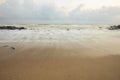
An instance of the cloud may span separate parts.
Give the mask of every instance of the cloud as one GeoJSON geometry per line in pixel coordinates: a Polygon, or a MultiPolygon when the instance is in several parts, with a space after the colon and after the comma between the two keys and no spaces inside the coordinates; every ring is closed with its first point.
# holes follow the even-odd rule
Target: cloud
{"type": "Polygon", "coordinates": [[[76,21],[82,22],[80,21],[84,22],[89,23],[91,22],[92,23],[107,23],[118,22],[118,20],[115,16],[120,14],[120,7],[104,7],[100,9],[94,10],[81,10],[82,7],[77,7],[77,8],[70,12],[69,15],[69,19],[73,19],[71,20],[76,21]]]}
{"type": "Polygon", "coordinates": [[[60,9],[54,4],[48,4],[36,5],[33,0],[25,0],[22,2],[19,1],[21,0],[7,0],[5,3],[1,4],[0,5],[0,23],[72,23],[70,24],[75,23],[119,23],[120,17],[120,7],[103,7],[99,9],[93,10],[91,9],[85,10],[81,9],[86,5],[83,4],[78,6],[67,14],[67,16],[64,11],[63,9],[63,11],[60,9]]]}

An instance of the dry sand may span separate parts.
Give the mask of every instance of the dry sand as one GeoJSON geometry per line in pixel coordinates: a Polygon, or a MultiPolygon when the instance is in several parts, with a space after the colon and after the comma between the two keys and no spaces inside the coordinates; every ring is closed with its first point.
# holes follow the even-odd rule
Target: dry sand
{"type": "MultiPolygon", "coordinates": [[[[1,43],[0,48],[0,80],[120,80],[120,56],[117,54],[109,54],[109,51],[104,51],[103,53],[103,45],[101,48],[101,45],[97,45],[91,44],[90,47],[86,47],[82,45],[78,45],[77,43],[72,44],[68,43],[60,44],[53,44],[49,45],[45,44],[40,44],[32,43],[22,43],[24,44],[16,43],[1,43]],[[91,47],[100,47],[98,51],[96,48],[91,48],[91,47]],[[15,50],[11,48],[11,47],[15,47],[15,50]]],[[[105,46],[110,49],[112,49],[114,45],[110,42],[111,43],[110,45],[108,41],[105,46]]],[[[118,49],[117,47],[116,50],[118,49]]]]}

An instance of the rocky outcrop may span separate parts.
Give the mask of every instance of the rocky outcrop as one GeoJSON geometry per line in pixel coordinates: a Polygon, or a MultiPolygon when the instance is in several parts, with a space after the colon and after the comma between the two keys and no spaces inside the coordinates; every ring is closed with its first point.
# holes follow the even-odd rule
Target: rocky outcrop
{"type": "Polygon", "coordinates": [[[111,26],[107,29],[112,30],[116,30],[120,29],[120,25],[116,25],[118,26],[115,25],[113,26],[111,26]]]}
{"type": "Polygon", "coordinates": [[[3,29],[10,30],[22,30],[27,29],[25,27],[21,27],[11,26],[0,26],[0,30],[5,30],[3,29]]]}

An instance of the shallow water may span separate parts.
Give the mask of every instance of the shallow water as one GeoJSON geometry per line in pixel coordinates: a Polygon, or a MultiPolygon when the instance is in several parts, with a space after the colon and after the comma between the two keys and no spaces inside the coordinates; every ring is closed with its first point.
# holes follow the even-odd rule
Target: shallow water
{"type": "MultiPolygon", "coordinates": [[[[116,31],[110,31],[105,28],[109,26],[108,25],[23,25],[29,29],[27,30],[0,30],[0,42],[18,42],[16,41],[21,42],[37,42],[46,41],[44,42],[55,41],[62,42],[71,41],[80,41],[95,40],[99,40],[109,38],[107,37],[117,36],[118,32],[120,35],[120,32],[116,31]],[[102,27],[102,29],[98,27],[102,26],[100,27],[102,27]]],[[[18,26],[24,26],[22,25],[15,25],[18,26]]]]}

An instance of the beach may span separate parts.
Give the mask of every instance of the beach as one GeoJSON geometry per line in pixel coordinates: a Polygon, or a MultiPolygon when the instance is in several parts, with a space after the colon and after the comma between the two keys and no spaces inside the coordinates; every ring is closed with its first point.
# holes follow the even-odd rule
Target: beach
{"type": "Polygon", "coordinates": [[[86,25],[88,26],[80,25],[38,25],[35,27],[26,25],[30,28],[27,30],[0,30],[0,80],[120,80],[120,40],[120,31],[118,30],[108,30],[105,28],[109,26],[97,25],[86,25]]]}

